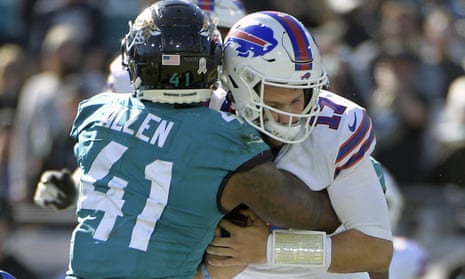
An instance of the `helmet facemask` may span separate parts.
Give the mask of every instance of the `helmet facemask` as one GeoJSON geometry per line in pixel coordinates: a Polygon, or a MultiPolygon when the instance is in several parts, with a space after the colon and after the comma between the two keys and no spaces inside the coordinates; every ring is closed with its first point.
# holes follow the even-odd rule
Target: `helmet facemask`
{"type": "Polygon", "coordinates": [[[303,85],[293,85],[273,82],[262,78],[253,78],[259,76],[253,73],[249,69],[239,76],[242,78],[241,83],[247,83],[248,101],[241,108],[233,98],[232,106],[238,113],[242,117],[251,125],[267,136],[275,140],[285,143],[297,143],[305,140],[310,134],[316,123],[316,118],[319,111],[317,100],[321,87],[308,88],[303,85]],[[302,89],[305,100],[305,104],[301,113],[294,113],[281,110],[266,104],[265,97],[265,85],[281,88],[293,88],[302,89]],[[288,120],[287,124],[275,121],[273,113],[284,117],[288,120]]]}

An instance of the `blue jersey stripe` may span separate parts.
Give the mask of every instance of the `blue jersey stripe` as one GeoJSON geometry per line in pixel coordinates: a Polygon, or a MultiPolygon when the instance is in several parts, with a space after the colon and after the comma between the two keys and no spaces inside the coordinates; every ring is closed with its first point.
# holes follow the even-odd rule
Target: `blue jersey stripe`
{"type": "Polygon", "coordinates": [[[363,143],[359,151],[352,156],[345,164],[341,166],[336,168],[334,176],[335,177],[343,170],[351,167],[362,159],[367,151],[368,151],[374,141],[374,134],[372,130],[371,129],[370,135],[367,140],[363,143]]]}
{"type": "Polygon", "coordinates": [[[358,146],[359,146],[367,134],[370,132],[371,128],[371,122],[365,110],[364,112],[361,123],[360,125],[351,137],[344,142],[341,146],[336,159],[336,163],[337,163],[343,160],[346,156],[358,146]]]}

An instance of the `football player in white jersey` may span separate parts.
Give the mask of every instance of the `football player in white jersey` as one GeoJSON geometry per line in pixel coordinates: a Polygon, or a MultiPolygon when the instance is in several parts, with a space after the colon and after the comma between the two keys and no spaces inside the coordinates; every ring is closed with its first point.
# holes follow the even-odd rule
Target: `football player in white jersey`
{"type": "MultiPolygon", "coordinates": [[[[332,205],[342,224],[336,232],[323,238],[309,237],[309,232],[299,231],[275,231],[269,234],[268,239],[264,233],[260,243],[255,238],[249,248],[239,244],[247,233],[240,233],[240,229],[227,221],[222,221],[223,229],[230,230],[231,238],[217,236],[208,250],[209,255],[229,256],[223,260],[209,259],[206,271],[211,273],[214,279],[217,273],[224,277],[231,269],[222,270],[217,267],[249,264],[236,278],[369,278],[368,272],[378,273],[386,278],[393,251],[392,235],[386,201],[371,155],[375,147],[375,139],[370,118],[364,108],[323,88],[327,83],[327,77],[321,61],[318,48],[311,34],[297,19],[285,13],[266,11],[249,14],[234,25],[225,39],[224,73],[228,81],[228,89],[232,92],[232,108],[251,125],[260,131],[276,152],[275,162],[278,167],[296,175],[315,191],[328,190],[332,205]],[[269,246],[257,253],[257,247],[265,247],[269,246]],[[260,256],[252,259],[251,254],[260,256]]],[[[246,226],[243,230],[252,229],[246,226]]],[[[250,234],[251,238],[258,236],[250,234]]]]}

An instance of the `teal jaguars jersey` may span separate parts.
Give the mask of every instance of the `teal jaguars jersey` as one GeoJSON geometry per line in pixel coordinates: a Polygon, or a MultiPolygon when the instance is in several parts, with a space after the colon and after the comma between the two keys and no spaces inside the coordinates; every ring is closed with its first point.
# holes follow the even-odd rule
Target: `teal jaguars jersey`
{"type": "Polygon", "coordinates": [[[77,140],[74,150],[79,166],[83,171],[77,208],[78,224],[72,235],[68,278],[192,278],[207,246],[213,238],[216,225],[224,215],[217,202],[221,183],[226,175],[251,159],[264,154],[269,149],[256,131],[230,114],[212,110],[206,107],[176,108],[172,105],[144,102],[125,94],[102,93],[81,103],[71,133],[77,140]]]}

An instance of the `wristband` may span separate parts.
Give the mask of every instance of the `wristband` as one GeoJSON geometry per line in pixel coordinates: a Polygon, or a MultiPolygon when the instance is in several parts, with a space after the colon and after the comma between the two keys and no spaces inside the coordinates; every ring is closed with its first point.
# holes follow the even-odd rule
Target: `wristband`
{"type": "Polygon", "coordinates": [[[274,230],[269,236],[267,242],[267,264],[272,265],[302,266],[311,267],[329,267],[331,259],[331,239],[327,237],[325,232],[315,231],[287,230],[274,230]]]}
{"type": "Polygon", "coordinates": [[[201,266],[201,271],[205,279],[211,279],[211,277],[206,268],[206,267],[205,263],[202,263],[201,266]]]}
{"type": "Polygon", "coordinates": [[[331,263],[332,255],[332,241],[331,237],[326,236],[325,239],[325,263],[323,267],[324,267],[324,271],[327,271],[331,263]]]}

